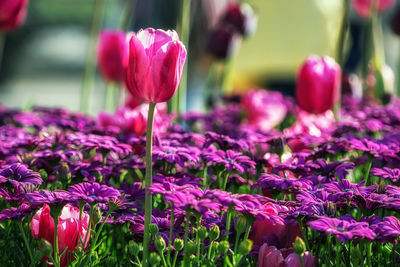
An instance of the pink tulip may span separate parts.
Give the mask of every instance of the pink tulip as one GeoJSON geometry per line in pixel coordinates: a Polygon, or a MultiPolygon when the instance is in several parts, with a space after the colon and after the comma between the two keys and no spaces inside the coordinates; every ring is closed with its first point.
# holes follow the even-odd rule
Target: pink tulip
{"type": "Polygon", "coordinates": [[[255,245],[261,245],[266,240],[270,245],[274,245],[280,248],[287,248],[291,246],[297,236],[301,237],[301,233],[298,223],[290,223],[284,224],[272,223],[266,219],[263,221],[255,221],[252,226],[253,230],[253,236],[252,234],[253,240],[255,245]]]}
{"type": "Polygon", "coordinates": [[[368,18],[371,13],[371,9],[374,7],[371,5],[376,5],[378,12],[382,12],[386,10],[392,6],[395,2],[394,0],[352,0],[353,6],[355,10],[361,17],[368,18]]]}
{"type": "MultiPolygon", "coordinates": [[[[73,251],[82,244],[86,235],[89,223],[89,216],[85,213],[81,214],[83,219],[79,220],[80,209],[67,204],[63,209],[58,223],[58,246],[60,254],[67,247],[67,252],[61,256],[61,266],[67,266],[68,262],[73,260],[72,258],[68,259],[67,257],[68,251],[72,254],[73,251]]],[[[55,226],[54,221],[50,214],[50,208],[46,203],[33,217],[31,223],[31,231],[34,238],[44,239],[54,246],[54,230],[55,226]]],[[[89,241],[89,235],[84,246],[86,247],[89,241]]],[[[42,259],[46,261],[46,258],[42,259]]]]}
{"type": "MultiPolygon", "coordinates": [[[[278,250],[275,246],[269,246],[268,244],[264,244],[259,248],[258,263],[258,267],[301,267],[299,256],[292,251],[292,249],[282,249],[278,250]]],[[[304,267],[312,267],[317,265],[317,259],[308,252],[305,252],[302,256],[304,267]]]]}
{"type": "Polygon", "coordinates": [[[123,31],[117,30],[104,30],[100,35],[97,50],[98,64],[101,72],[103,76],[107,81],[112,82],[119,82],[123,81],[124,75],[124,70],[123,63],[128,54],[128,44],[126,40],[126,35],[123,31]]]}
{"type": "Polygon", "coordinates": [[[287,111],[287,106],[283,97],[281,93],[275,92],[270,92],[263,90],[251,90],[244,95],[242,99],[242,105],[246,111],[247,115],[247,119],[248,123],[263,131],[268,131],[270,130],[281,122],[282,122],[286,115],[287,111]]]}
{"type": "Polygon", "coordinates": [[[174,94],[177,89],[181,76],[186,57],[186,50],[183,44],[179,41],[179,37],[175,31],[166,31],[149,28],[144,30],[140,30],[137,34],[132,36],[129,42],[129,58],[127,62],[125,80],[128,91],[134,96],[147,102],[159,103],[168,101],[174,94]]]}
{"type": "Polygon", "coordinates": [[[12,31],[24,22],[26,16],[28,4],[29,0],[0,0],[0,31],[12,31]]]}
{"type": "Polygon", "coordinates": [[[299,107],[304,110],[310,113],[321,113],[333,108],[334,105],[338,99],[339,95],[341,70],[339,65],[331,58],[326,56],[322,57],[311,55],[304,63],[301,67],[298,73],[297,78],[296,96],[299,107]]]}

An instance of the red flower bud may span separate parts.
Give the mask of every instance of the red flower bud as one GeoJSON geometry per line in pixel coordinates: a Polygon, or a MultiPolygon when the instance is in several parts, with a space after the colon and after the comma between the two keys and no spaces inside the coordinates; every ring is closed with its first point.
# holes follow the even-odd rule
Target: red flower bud
{"type": "Polygon", "coordinates": [[[140,30],[137,34],[132,36],[129,42],[129,58],[127,62],[125,80],[127,89],[133,96],[148,102],[158,103],[168,101],[174,94],[180,81],[182,72],[186,57],[186,50],[183,44],[179,41],[179,37],[175,31],[170,31],[156,30],[149,28],[144,30],[140,30]]]}
{"type": "Polygon", "coordinates": [[[304,110],[310,113],[322,113],[332,108],[339,97],[340,81],[341,70],[339,65],[331,58],[326,56],[324,57],[319,57],[312,54],[301,67],[298,73],[297,78],[296,96],[299,107],[304,110]]]}
{"type": "Polygon", "coordinates": [[[98,65],[103,76],[107,81],[111,81],[118,82],[123,81],[124,73],[123,62],[128,53],[128,44],[126,39],[126,35],[123,31],[117,30],[104,30],[100,35],[97,49],[98,65]]]}
{"type": "Polygon", "coordinates": [[[243,4],[239,5],[238,3],[232,3],[227,6],[225,11],[222,16],[221,24],[225,24],[230,25],[239,33],[244,36],[247,36],[251,34],[255,31],[257,23],[257,16],[251,6],[247,4],[243,4]]]}
{"type": "Polygon", "coordinates": [[[29,0],[0,0],[0,31],[11,31],[18,27],[18,26],[24,22],[26,15],[26,11],[29,0]]]}

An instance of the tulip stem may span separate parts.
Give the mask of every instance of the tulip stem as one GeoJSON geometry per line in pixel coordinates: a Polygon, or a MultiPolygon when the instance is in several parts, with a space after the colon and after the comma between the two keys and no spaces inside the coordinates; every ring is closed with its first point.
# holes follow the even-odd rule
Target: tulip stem
{"type": "Polygon", "coordinates": [[[149,266],[149,250],[150,236],[149,227],[151,223],[152,207],[152,195],[148,189],[152,184],[152,153],[153,125],[154,115],[156,103],[149,102],[149,105],[147,127],[146,138],[146,159],[145,157],[146,165],[146,170],[144,186],[145,190],[146,190],[145,195],[145,219],[144,226],[143,249],[143,267],[149,266]]]}
{"type": "Polygon", "coordinates": [[[5,45],[6,34],[5,33],[0,31],[0,72],[1,70],[2,63],[3,57],[3,56],[5,45]]]}
{"type": "Polygon", "coordinates": [[[128,31],[131,22],[132,16],[132,14],[135,14],[135,10],[136,0],[125,0],[125,4],[122,11],[123,11],[119,25],[119,28],[125,31],[128,31]]]}
{"type": "Polygon", "coordinates": [[[89,112],[90,108],[90,99],[92,91],[93,83],[95,75],[95,48],[98,36],[101,29],[104,11],[104,0],[95,0],[95,7],[94,5],[92,24],[90,34],[85,66],[83,79],[81,89],[80,110],[85,113],[89,112]]]}
{"type": "Polygon", "coordinates": [[[116,90],[118,90],[116,83],[112,82],[108,82],[105,90],[104,101],[104,107],[105,111],[110,112],[114,112],[116,99],[116,90]]]}
{"type": "Polygon", "coordinates": [[[21,221],[18,221],[18,225],[22,236],[24,241],[24,243],[28,252],[31,263],[30,265],[32,266],[34,265],[34,261],[32,253],[26,236],[25,232],[23,228],[22,223],[21,221]]]}

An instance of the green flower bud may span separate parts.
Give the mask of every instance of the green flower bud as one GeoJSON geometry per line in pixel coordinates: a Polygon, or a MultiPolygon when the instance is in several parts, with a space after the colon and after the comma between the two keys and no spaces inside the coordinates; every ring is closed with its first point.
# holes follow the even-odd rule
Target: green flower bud
{"type": "Polygon", "coordinates": [[[149,227],[149,231],[151,234],[151,235],[155,236],[159,231],[159,229],[157,225],[155,224],[150,224],[149,227]]]}
{"type": "Polygon", "coordinates": [[[138,256],[139,252],[140,252],[140,248],[138,244],[135,241],[131,240],[130,240],[128,244],[128,249],[129,253],[135,256],[135,257],[138,256]]]}
{"type": "Polygon", "coordinates": [[[297,236],[293,244],[293,250],[297,255],[302,256],[305,251],[306,251],[306,247],[304,241],[298,236],[297,236]]]}
{"type": "Polygon", "coordinates": [[[155,246],[156,250],[160,252],[161,253],[165,250],[166,246],[165,240],[164,240],[162,236],[158,235],[157,234],[155,241],[155,246]]]}
{"type": "Polygon", "coordinates": [[[161,260],[160,256],[156,253],[154,252],[153,251],[150,255],[149,263],[152,265],[156,265],[155,266],[159,264],[161,260]]]}
{"type": "Polygon", "coordinates": [[[96,263],[97,262],[99,258],[97,252],[95,251],[90,254],[90,258],[92,263],[96,263]]]}
{"type": "Polygon", "coordinates": [[[78,247],[74,252],[76,258],[83,257],[84,255],[84,251],[82,247],[78,247]]]}
{"type": "Polygon", "coordinates": [[[102,219],[102,211],[100,207],[96,206],[95,205],[94,211],[92,217],[92,223],[95,225],[99,223],[102,219]]]}
{"type": "Polygon", "coordinates": [[[192,261],[196,260],[196,256],[194,255],[190,255],[189,260],[190,258],[190,262],[194,262],[192,261]]]}
{"type": "Polygon", "coordinates": [[[58,171],[58,179],[64,183],[67,184],[70,182],[71,178],[71,173],[68,164],[64,163],[61,163],[60,167],[58,171]]]}
{"type": "Polygon", "coordinates": [[[247,226],[247,221],[246,217],[242,215],[242,216],[239,217],[236,222],[235,229],[237,233],[237,235],[240,235],[246,230],[247,226]]]}
{"type": "Polygon", "coordinates": [[[219,225],[217,225],[213,226],[210,230],[209,235],[210,240],[213,241],[218,239],[220,234],[220,230],[218,226],[219,225]]]}
{"type": "Polygon", "coordinates": [[[211,248],[214,253],[217,252],[218,252],[219,241],[218,243],[218,241],[215,241],[211,244],[212,248],[211,248]]]}
{"type": "Polygon", "coordinates": [[[359,248],[357,247],[352,246],[350,250],[351,259],[352,261],[355,265],[356,266],[360,265],[363,260],[364,260],[361,252],[359,248]]]}
{"type": "Polygon", "coordinates": [[[185,249],[187,249],[189,255],[191,255],[195,253],[196,249],[196,244],[192,241],[188,241],[187,245],[186,245],[185,249]]]}
{"type": "Polygon", "coordinates": [[[202,241],[206,239],[208,235],[208,232],[206,227],[202,226],[200,226],[197,233],[199,237],[200,240],[202,241]]]}
{"type": "Polygon", "coordinates": [[[241,242],[239,246],[238,253],[245,256],[246,255],[247,255],[251,252],[253,244],[253,241],[252,241],[248,239],[246,239],[241,242]]]}
{"type": "Polygon", "coordinates": [[[53,249],[51,244],[47,241],[45,239],[41,239],[39,242],[38,247],[39,251],[43,254],[42,255],[50,256],[52,253],[53,249]]]}
{"type": "Polygon", "coordinates": [[[183,249],[184,245],[184,241],[182,239],[176,238],[173,243],[173,245],[176,250],[177,251],[181,251],[183,249]]]}
{"type": "Polygon", "coordinates": [[[226,254],[229,249],[230,245],[228,241],[225,240],[220,242],[218,248],[217,248],[219,255],[221,255],[226,254]]]}

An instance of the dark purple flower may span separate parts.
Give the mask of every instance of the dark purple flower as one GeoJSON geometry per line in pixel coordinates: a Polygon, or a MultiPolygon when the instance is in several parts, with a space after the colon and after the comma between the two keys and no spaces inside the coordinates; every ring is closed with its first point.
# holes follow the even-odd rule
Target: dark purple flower
{"type": "Polygon", "coordinates": [[[72,197],[70,193],[66,191],[60,190],[51,191],[47,190],[41,190],[40,192],[36,192],[28,193],[25,196],[27,200],[32,204],[30,205],[40,206],[46,203],[52,205],[60,204],[62,205],[64,204],[73,202],[74,201],[70,198],[72,197]]]}
{"type": "Polygon", "coordinates": [[[375,238],[376,234],[369,227],[368,223],[364,222],[351,222],[343,220],[321,216],[316,220],[308,222],[310,228],[327,234],[331,234],[336,235],[339,241],[344,242],[347,240],[356,239],[362,239],[364,238],[372,240],[375,238]]]}
{"type": "Polygon", "coordinates": [[[386,167],[382,167],[384,168],[373,168],[371,171],[371,175],[378,176],[378,177],[390,180],[392,182],[396,183],[400,181],[400,169],[393,169],[386,167]]]}
{"type": "Polygon", "coordinates": [[[375,224],[375,229],[374,229],[377,234],[379,239],[385,242],[388,242],[397,243],[398,238],[400,235],[400,223],[399,219],[393,216],[388,216],[390,217],[385,217],[382,222],[375,224]]]}
{"type": "Polygon", "coordinates": [[[256,163],[247,156],[243,155],[242,153],[231,150],[227,150],[226,152],[222,150],[216,150],[218,151],[207,153],[203,153],[202,157],[203,157],[206,162],[213,165],[218,164],[225,166],[226,170],[230,171],[234,169],[238,171],[239,173],[243,173],[250,168],[255,168],[256,163]]]}
{"type": "Polygon", "coordinates": [[[291,190],[306,189],[310,190],[312,187],[312,183],[308,180],[296,178],[296,177],[288,175],[286,177],[282,177],[278,175],[274,174],[262,174],[259,178],[255,187],[259,187],[263,189],[264,190],[291,190]]]}
{"type": "Polygon", "coordinates": [[[17,208],[5,209],[1,211],[0,216],[0,221],[11,219],[16,219],[20,221],[26,216],[30,216],[33,211],[36,210],[36,207],[30,206],[26,204],[22,204],[21,206],[17,208]]]}
{"type": "Polygon", "coordinates": [[[200,161],[197,150],[191,149],[184,147],[160,146],[162,147],[154,146],[153,149],[153,160],[164,160],[170,163],[176,163],[180,165],[182,167],[184,167],[185,162],[189,161],[191,162],[195,162],[195,163],[200,161]]]}
{"type": "Polygon", "coordinates": [[[205,133],[206,142],[204,143],[204,147],[206,148],[215,143],[218,144],[219,148],[225,150],[230,149],[239,150],[247,150],[249,147],[247,143],[242,139],[236,140],[228,136],[209,131],[205,133]]]}
{"type": "Polygon", "coordinates": [[[40,185],[42,182],[42,180],[39,173],[33,171],[29,169],[24,165],[19,163],[16,163],[2,169],[0,172],[0,184],[8,182],[12,184],[15,188],[19,185],[38,184],[40,185]]]}
{"type": "Polygon", "coordinates": [[[112,187],[105,185],[101,185],[97,183],[81,183],[69,187],[69,190],[73,199],[90,203],[99,203],[116,202],[120,196],[120,192],[116,189],[112,187]]]}

